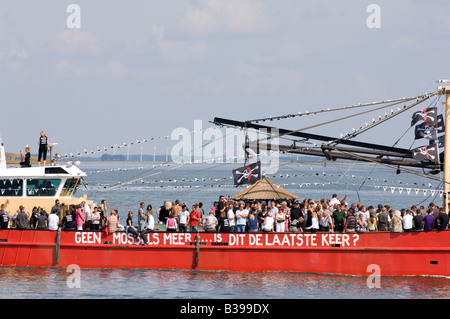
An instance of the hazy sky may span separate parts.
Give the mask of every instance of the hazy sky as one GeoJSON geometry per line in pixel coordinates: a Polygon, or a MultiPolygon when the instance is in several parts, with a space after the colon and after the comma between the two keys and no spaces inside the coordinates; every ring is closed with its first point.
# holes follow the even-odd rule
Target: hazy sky
{"type": "MultiPolygon", "coordinates": [[[[343,106],[380,100],[411,96],[434,91],[437,79],[450,77],[450,66],[448,62],[450,23],[450,4],[449,0],[341,1],[256,0],[90,1],[22,1],[2,0],[0,6],[0,102],[2,113],[0,132],[7,151],[16,153],[28,143],[36,153],[39,132],[45,130],[51,142],[59,142],[57,150],[63,154],[155,137],[170,135],[175,128],[194,129],[194,120],[203,120],[203,128],[208,127],[215,116],[241,120],[343,106]],[[370,14],[366,8],[374,2],[381,10],[381,28],[368,28],[366,21],[370,14]],[[70,29],[65,21],[72,14],[65,11],[71,3],[79,5],[81,28],[70,29]]],[[[391,144],[409,127],[410,113],[397,125],[386,126],[378,135],[366,136],[368,140],[391,144]]],[[[312,119],[297,118],[288,122],[274,122],[270,125],[299,129],[309,125],[312,119]]],[[[322,134],[337,135],[351,131],[351,122],[332,130],[320,129],[322,134]]],[[[158,153],[165,153],[168,140],[159,140],[158,153]]],[[[144,153],[153,154],[153,142],[145,144],[144,153]]],[[[406,145],[412,141],[412,133],[406,145]]],[[[139,153],[137,146],[132,152],[139,153]]]]}

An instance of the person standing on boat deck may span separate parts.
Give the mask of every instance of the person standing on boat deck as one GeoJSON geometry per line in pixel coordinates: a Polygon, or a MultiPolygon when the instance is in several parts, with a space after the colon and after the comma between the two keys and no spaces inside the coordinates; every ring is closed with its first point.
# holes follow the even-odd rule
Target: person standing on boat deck
{"type": "Polygon", "coordinates": [[[90,206],[85,202],[87,201],[82,201],[81,206],[82,204],[82,211],[84,218],[84,229],[86,230],[90,229],[91,219],[91,211],[90,206]]]}
{"type": "Polygon", "coordinates": [[[80,204],[77,209],[76,212],[76,227],[79,231],[83,230],[83,226],[85,222],[85,220],[82,209],[82,205],[80,204]]]}
{"type": "Polygon", "coordinates": [[[46,211],[44,210],[42,210],[39,215],[37,224],[36,225],[36,229],[39,230],[47,230],[48,228],[48,215],[46,211]]]}
{"type": "Polygon", "coordinates": [[[38,154],[38,166],[40,166],[41,162],[41,158],[43,161],[43,165],[45,168],[47,155],[48,149],[48,138],[43,130],[42,132],[41,130],[38,143],[39,147],[38,154]]]}
{"type": "Polygon", "coordinates": [[[138,209],[138,231],[140,231],[144,229],[145,227],[146,215],[145,217],[144,207],[145,205],[143,201],[142,203],[141,201],[140,206],[138,209]]]}
{"type": "Polygon", "coordinates": [[[16,221],[17,225],[16,228],[19,229],[23,230],[28,228],[29,215],[25,212],[25,210],[24,206],[20,205],[18,214],[16,217],[16,221]]]}
{"type": "Polygon", "coordinates": [[[284,232],[289,232],[289,225],[291,220],[290,217],[291,213],[291,209],[288,206],[288,205],[286,201],[283,201],[281,205],[281,209],[284,214],[285,218],[284,227],[284,232]]]}
{"type": "Polygon", "coordinates": [[[5,208],[5,204],[1,204],[0,209],[0,229],[5,229],[9,228],[9,217],[8,213],[5,208]]]}
{"type": "Polygon", "coordinates": [[[366,232],[367,230],[367,224],[364,220],[364,216],[361,214],[360,213],[356,219],[357,220],[355,226],[356,233],[357,232],[366,232]]]}
{"type": "Polygon", "coordinates": [[[22,150],[21,152],[20,150],[21,158],[24,160],[20,162],[20,166],[23,168],[27,167],[31,167],[30,160],[30,150],[29,146],[26,146],[25,149],[25,155],[22,150]]]}
{"type": "Polygon", "coordinates": [[[424,223],[424,218],[420,210],[416,210],[416,211],[413,217],[413,227],[414,231],[423,231],[424,223]]]}
{"type": "Polygon", "coordinates": [[[171,232],[176,232],[177,230],[177,220],[174,216],[174,214],[175,213],[171,212],[168,219],[167,218],[166,231],[171,232]]]}
{"type": "Polygon", "coordinates": [[[255,216],[255,214],[250,214],[249,217],[249,232],[258,232],[259,225],[258,220],[255,216]]]}
{"type": "Polygon", "coordinates": [[[445,213],[445,209],[444,208],[440,208],[440,212],[437,219],[436,220],[436,229],[439,230],[446,230],[449,223],[449,215],[445,213]]]}
{"type": "Polygon", "coordinates": [[[166,201],[165,200],[164,205],[157,209],[157,213],[159,222],[165,224],[168,217],[172,208],[172,203],[168,201],[166,201]]]}
{"type": "Polygon", "coordinates": [[[103,199],[100,204],[101,213],[100,213],[102,221],[102,225],[106,225],[107,221],[107,210],[106,201],[107,200],[103,199]]]}
{"type": "Polygon", "coordinates": [[[346,214],[344,210],[342,210],[342,208],[341,204],[335,204],[335,209],[332,215],[332,230],[338,232],[342,232],[343,230],[346,219],[346,214]]]}
{"type": "Polygon", "coordinates": [[[268,216],[264,218],[264,223],[262,228],[263,232],[271,232],[275,229],[273,229],[274,224],[274,220],[273,216],[272,211],[268,211],[267,215],[268,216]]]}
{"type": "Polygon", "coordinates": [[[215,227],[218,225],[218,221],[216,217],[215,216],[215,208],[214,206],[207,217],[206,216],[205,223],[205,231],[208,232],[216,232],[217,228],[215,227]]]}
{"type": "Polygon", "coordinates": [[[346,222],[344,227],[344,231],[347,233],[355,233],[356,231],[355,229],[356,225],[356,221],[355,212],[351,207],[348,211],[347,217],[346,218],[346,222]]]}
{"type": "Polygon", "coordinates": [[[146,221],[146,224],[144,225],[147,225],[148,219],[148,214],[150,213],[153,217],[154,222],[156,220],[152,209],[152,205],[150,204],[148,204],[146,210],[146,215],[147,217],[145,221],[146,221]]]}
{"type": "Polygon", "coordinates": [[[234,232],[235,230],[236,221],[235,220],[235,214],[233,208],[234,206],[232,202],[228,202],[228,207],[226,211],[227,217],[229,224],[229,232],[234,232]]]}
{"type": "Polygon", "coordinates": [[[95,207],[91,215],[91,221],[90,230],[96,231],[100,230],[100,209],[96,207],[95,207]]]}
{"type": "Polygon", "coordinates": [[[221,213],[225,213],[225,216],[228,210],[227,203],[223,195],[220,195],[219,197],[219,201],[217,204],[217,210],[216,208],[217,218],[220,224],[222,224],[221,221],[223,214],[221,213]]]}
{"type": "Polygon", "coordinates": [[[402,218],[403,229],[405,232],[409,232],[413,230],[413,218],[412,213],[410,210],[406,210],[405,214],[402,218]]]}
{"type": "Polygon", "coordinates": [[[374,213],[372,213],[369,218],[368,217],[366,221],[367,223],[367,227],[368,231],[376,231],[378,230],[377,219],[374,213]]]}
{"type": "Polygon", "coordinates": [[[200,221],[201,225],[203,225],[205,221],[205,218],[208,217],[204,215],[206,215],[203,208],[203,203],[201,202],[199,202],[197,206],[197,209],[200,215],[200,221]]]}
{"type": "Polygon", "coordinates": [[[291,222],[289,227],[289,231],[292,232],[299,232],[300,222],[300,218],[304,216],[303,215],[301,208],[300,210],[300,203],[297,201],[295,201],[291,210],[291,216],[290,214],[291,222]]]}
{"type": "Polygon", "coordinates": [[[200,217],[195,205],[193,205],[192,208],[192,210],[189,217],[189,222],[190,232],[198,232],[198,226],[200,219],[200,217]]]}
{"type": "Polygon", "coordinates": [[[319,227],[320,231],[322,231],[329,232],[331,223],[331,214],[326,203],[322,203],[322,212],[320,216],[319,217],[319,227]]]}
{"type": "Polygon", "coordinates": [[[56,210],[58,215],[59,217],[60,215],[60,210],[62,205],[60,203],[59,199],[57,199],[55,200],[55,204],[51,209],[51,211],[56,210]]]}
{"type": "Polygon", "coordinates": [[[278,210],[276,201],[274,200],[272,201],[271,202],[271,208],[268,210],[272,212],[273,217],[275,217],[278,213],[279,210],[278,210]]]}
{"type": "Polygon", "coordinates": [[[236,227],[235,225],[236,232],[245,232],[245,230],[247,222],[248,212],[244,207],[245,206],[244,202],[241,201],[239,204],[239,209],[237,210],[235,214],[236,220],[236,227]]]}
{"type": "Polygon", "coordinates": [[[34,206],[32,210],[30,221],[30,228],[32,229],[36,229],[36,225],[37,225],[38,218],[40,214],[38,211],[36,206],[34,206]]]}
{"type": "Polygon", "coordinates": [[[276,215],[275,216],[275,222],[276,220],[275,227],[275,231],[278,232],[285,232],[285,225],[286,215],[283,209],[280,209],[276,215]]]}
{"type": "Polygon", "coordinates": [[[76,224],[75,222],[76,218],[76,214],[74,218],[73,211],[74,208],[72,204],[69,211],[67,211],[61,222],[62,226],[63,226],[62,230],[65,231],[74,231],[76,228],[76,224]]]}
{"type": "Polygon", "coordinates": [[[178,199],[176,199],[172,208],[174,219],[175,217],[178,221],[178,215],[181,210],[181,206],[178,199]]]}
{"type": "Polygon", "coordinates": [[[179,229],[180,232],[187,232],[187,226],[189,222],[189,215],[190,215],[185,204],[184,203],[181,207],[181,211],[178,213],[179,229]]]}
{"type": "MultiPolygon", "coordinates": [[[[332,198],[329,203],[329,206],[332,208],[330,209],[336,210],[335,205],[339,204],[339,205],[341,204],[341,200],[339,198],[337,194],[333,194],[332,197],[332,198]]],[[[343,197],[342,201],[345,201],[348,195],[347,193],[344,198],[343,197]]]]}
{"type": "Polygon", "coordinates": [[[48,230],[50,230],[54,231],[58,230],[59,222],[60,221],[59,217],[57,213],[57,210],[52,210],[51,214],[48,217],[48,230]]]}
{"type": "Polygon", "coordinates": [[[378,215],[377,217],[378,221],[378,230],[381,231],[388,231],[390,222],[386,207],[381,207],[381,211],[378,215]]]}
{"type": "Polygon", "coordinates": [[[403,226],[401,213],[399,210],[395,210],[392,218],[390,226],[391,232],[403,232],[403,226]]]}

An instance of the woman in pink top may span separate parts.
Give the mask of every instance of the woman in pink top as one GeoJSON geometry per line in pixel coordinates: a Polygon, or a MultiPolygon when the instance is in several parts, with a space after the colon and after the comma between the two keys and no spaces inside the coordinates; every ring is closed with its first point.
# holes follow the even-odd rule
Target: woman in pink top
{"type": "Polygon", "coordinates": [[[81,207],[82,206],[79,206],[76,212],[76,222],[77,230],[83,230],[83,226],[85,221],[81,207]]]}

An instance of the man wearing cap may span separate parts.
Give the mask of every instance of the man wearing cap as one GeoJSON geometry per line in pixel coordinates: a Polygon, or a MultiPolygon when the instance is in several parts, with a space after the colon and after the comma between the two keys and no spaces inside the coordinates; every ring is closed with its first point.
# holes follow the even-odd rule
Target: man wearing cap
{"type": "Polygon", "coordinates": [[[300,203],[297,201],[295,201],[291,210],[290,213],[291,222],[289,226],[289,231],[292,232],[298,232],[302,229],[300,227],[301,225],[300,218],[304,216],[300,207],[300,203]]]}

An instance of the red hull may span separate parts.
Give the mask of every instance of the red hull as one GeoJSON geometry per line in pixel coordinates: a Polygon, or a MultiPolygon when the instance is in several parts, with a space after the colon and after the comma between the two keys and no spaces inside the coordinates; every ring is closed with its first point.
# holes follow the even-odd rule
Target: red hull
{"type": "Polygon", "coordinates": [[[150,245],[133,245],[134,239],[124,233],[106,235],[100,232],[61,232],[58,246],[58,231],[13,230],[0,230],[0,266],[47,267],[51,266],[66,267],[74,263],[83,268],[138,268],[220,270],[243,271],[283,271],[359,275],[367,275],[374,274],[390,276],[418,275],[435,276],[450,276],[450,231],[440,231],[405,233],[376,232],[356,235],[352,234],[333,234],[327,233],[305,234],[281,233],[232,233],[199,233],[198,243],[194,233],[172,233],[156,232],[149,235],[150,245]]]}

